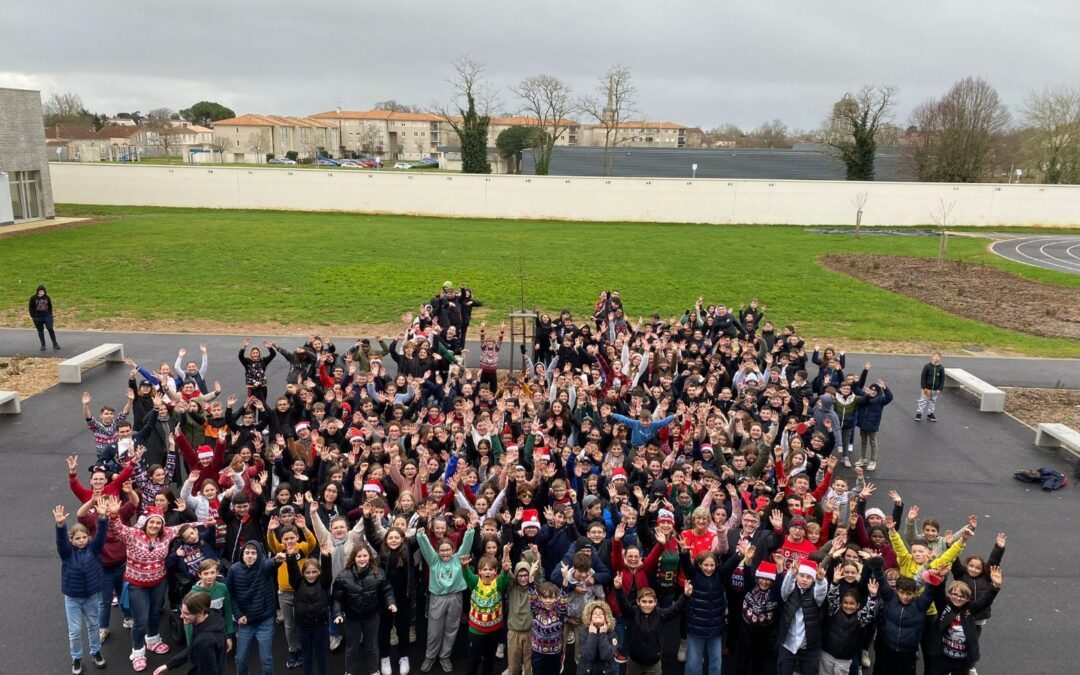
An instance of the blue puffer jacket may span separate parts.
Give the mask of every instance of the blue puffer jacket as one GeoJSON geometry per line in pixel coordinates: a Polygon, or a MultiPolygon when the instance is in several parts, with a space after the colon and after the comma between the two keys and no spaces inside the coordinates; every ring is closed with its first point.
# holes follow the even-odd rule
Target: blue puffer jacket
{"type": "Polygon", "coordinates": [[[902,605],[893,589],[888,586],[882,568],[878,565],[873,573],[879,584],[881,598],[883,602],[880,619],[878,637],[891,651],[908,652],[918,649],[924,629],[926,612],[933,602],[933,593],[928,591],[917,597],[907,605],[902,605]]]}
{"type": "Polygon", "coordinates": [[[724,637],[726,628],[726,600],[725,581],[742,561],[741,555],[734,555],[710,575],[704,574],[699,567],[692,562],[687,551],[682,551],[680,560],[685,575],[692,585],[692,593],[686,604],[686,632],[688,636],[707,638],[724,637]]]}
{"type": "Polygon", "coordinates": [[[864,402],[858,413],[856,423],[859,429],[868,432],[879,432],[884,407],[893,401],[892,391],[886,387],[875,396],[870,397],[868,392],[864,394],[862,390],[857,393],[866,395],[864,402]]]}
{"type": "Polygon", "coordinates": [[[226,584],[231,595],[234,619],[247,616],[247,624],[256,624],[274,616],[276,611],[276,596],[273,581],[276,575],[278,565],[275,559],[266,557],[262,545],[258,542],[248,542],[245,547],[252,546],[256,548],[258,553],[257,563],[250,566],[246,565],[241,554],[241,561],[230,566],[226,580],[226,584]]]}
{"type": "Polygon", "coordinates": [[[99,555],[105,546],[108,530],[108,517],[101,517],[95,535],[88,545],[81,549],[75,548],[69,540],[66,522],[56,526],[56,544],[58,553],[62,561],[61,572],[61,589],[65,596],[84,599],[98,596],[102,583],[103,570],[99,555]]]}

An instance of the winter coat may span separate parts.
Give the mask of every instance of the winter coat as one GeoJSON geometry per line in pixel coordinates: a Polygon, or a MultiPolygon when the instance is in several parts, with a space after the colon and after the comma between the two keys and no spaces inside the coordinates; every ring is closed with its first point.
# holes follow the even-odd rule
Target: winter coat
{"type": "Polygon", "coordinates": [[[979,640],[979,632],[976,625],[976,617],[989,608],[1000,590],[991,585],[982,598],[970,601],[960,608],[954,607],[945,594],[945,584],[941,583],[930,593],[923,594],[932,596],[937,612],[927,630],[931,631],[928,642],[929,654],[940,658],[945,652],[945,641],[949,636],[951,625],[955,619],[960,618],[960,627],[965,637],[967,663],[974,664],[980,659],[979,640]]]}
{"type": "Polygon", "coordinates": [[[830,586],[827,598],[828,610],[822,635],[822,647],[824,651],[839,660],[849,660],[855,658],[861,651],[865,629],[876,621],[878,602],[878,598],[868,598],[855,614],[847,615],[841,608],[841,600],[840,585],[830,586]]]}
{"type": "Polygon", "coordinates": [[[277,568],[276,559],[266,557],[264,549],[260,542],[254,541],[247,544],[257,549],[257,559],[254,565],[249,566],[244,563],[242,553],[239,562],[230,566],[226,581],[232,600],[233,615],[235,619],[246,617],[248,625],[257,624],[275,615],[277,602],[273,581],[277,568]]]}
{"type": "Polygon", "coordinates": [[[583,626],[585,630],[585,641],[576,647],[581,651],[577,666],[577,675],[618,675],[619,667],[614,658],[616,646],[615,633],[615,620],[610,608],[604,601],[594,601],[586,605],[583,617],[583,626]],[[603,609],[607,622],[607,631],[603,633],[595,633],[588,630],[592,613],[595,608],[603,609]]]}
{"type": "MultiPolygon", "coordinates": [[[[990,567],[999,566],[1005,550],[995,544],[994,548],[984,565],[984,573],[977,578],[973,578],[966,572],[966,567],[959,559],[953,562],[951,571],[954,579],[966,583],[972,591],[972,602],[981,601],[990,591],[992,587],[987,574],[990,567]]],[[[976,615],[975,620],[982,623],[991,617],[991,609],[988,605],[984,610],[976,615]]]]}
{"type": "Polygon", "coordinates": [[[653,666],[661,661],[663,650],[662,635],[664,624],[678,616],[684,607],[686,596],[680,593],[673,604],[665,608],[657,607],[649,614],[644,614],[636,604],[630,605],[621,589],[615,589],[615,595],[623,616],[629,620],[626,636],[626,655],[637,664],[644,666],[653,666]]]}
{"type": "Polygon", "coordinates": [[[80,549],[74,547],[70,542],[66,523],[58,524],[55,529],[57,551],[62,561],[61,568],[61,589],[63,594],[68,597],[85,599],[97,596],[101,588],[103,573],[100,555],[105,546],[108,529],[107,516],[102,514],[95,533],[86,546],[80,549]]]}
{"type": "Polygon", "coordinates": [[[936,364],[930,363],[925,364],[921,372],[920,383],[921,388],[925,390],[940,391],[944,388],[945,369],[942,364],[936,364]]]}
{"type": "Polygon", "coordinates": [[[352,565],[340,573],[334,580],[332,594],[333,612],[335,616],[357,620],[378,610],[396,604],[392,587],[381,571],[373,571],[371,567],[362,568],[352,565]]]}
{"type": "MultiPolygon", "coordinates": [[[[926,612],[934,600],[930,592],[917,597],[910,603],[905,605],[900,602],[895,592],[887,583],[881,566],[874,566],[873,573],[879,584],[879,593],[881,604],[878,637],[889,649],[898,652],[914,652],[919,646],[926,620],[926,612]]],[[[877,558],[871,558],[867,564],[873,565],[877,558]]]]}
{"type": "Polygon", "coordinates": [[[857,421],[858,428],[866,432],[875,432],[879,431],[884,407],[893,401],[893,392],[885,386],[876,396],[867,396],[858,412],[857,421]]]}
{"type": "Polygon", "coordinates": [[[681,556],[681,563],[684,574],[692,585],[692,594],[687,601],[686,632],[688,636],[707,638],[723,637],[725,635],[727,599],[725,579],[730,577],[732,570],[742,562],[741,556],[736,555],[731,557],[710,575],[706,575],[697,564],[690,560],[689,551],[682,551],[681,556]]]}
{"type": "Polygon", "coordinates": [[[287,557],[286,564],[290,585],[293,589],[294,615],[298,626],[309,628],[327,625],[330,602],[329,592],[333,578],[329,557],[324,556],[321,561],[319,578],[313,583],[308,582],[302,573],[299,560],[295,557],[287,557]]]}
{"type": "Polygon", "coordinates": [[[186,663],[190,665],[187,675],[219,675],[226,672],[226,643],[225,622],[222,616],[217,610],[211,609],[203,622],[194,626],[192,630],[192,636],[188,647],[171,658],[167,664],[169,670],[180,670],[186,663]]]}
{"type": "Polygon", "coordinates": [[[34,295],[30,297],[28,305],[28,310],[32,319],[45,319],[53,315],[53,306],[50,298],[44,285],[38,285],[37,291],[45,291],[45,294],[39,297],[36,290],[34,295]]]}

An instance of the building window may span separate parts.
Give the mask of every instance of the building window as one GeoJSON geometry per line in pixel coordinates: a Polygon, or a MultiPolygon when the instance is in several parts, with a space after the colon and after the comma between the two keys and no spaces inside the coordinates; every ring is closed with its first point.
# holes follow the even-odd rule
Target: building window
{"type": "Polygon", "coordinates": [[[14,217],[16,221],[42,218],[43,207],[39,171],[11,172],[9,179],[10,194],[14,217]]]}

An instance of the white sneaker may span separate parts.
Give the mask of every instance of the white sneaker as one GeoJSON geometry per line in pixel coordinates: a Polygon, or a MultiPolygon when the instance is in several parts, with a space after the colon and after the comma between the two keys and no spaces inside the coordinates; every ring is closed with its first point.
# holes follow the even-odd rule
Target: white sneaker
{"type": "Polygon", "coordinates": [[[99,628],[99,642],[105,642],[109,635],[111,631],[107,628],[99,628]]]}
{"type": "Polygon", "coordinates": [[[854,448],[853,444],[849,444],[847,447],[847,452],[850,453],[848,454],[853,453],[854,448]]]}
{"type": "Polygon", "coordinates": [[[681,640],[677,655],[677,660],[681,663],[685,663],[687,658],[687,644],[686,640],[681,640]]]}
{"type": "Polygon", "coordinates": [[[849,457],[845,456],[843,459],[843,465],[848,468],[852,468],[852,464],[849,457]]]}
{"type": "Polygon", "coordinates": [[[410,665],[408,657],[402,657],[399,661],[399,675],[409,675],[410,669],[410,665]]]}
{"type": "Polygon", "coordinates": [[[496,654],[496,659],[503,659],[505,656],[505,644],[501,643],[497,645],[496,654]]]}
{"type": "Polygon", "coordinates": [[[134,621],[133,617],[124,617],[122,624],[125,629],[130,629],[134,626],[134,621]]]}
{"type": "Polygon", "coordinates": [[[868,650],[863,649],[861,653],[861,664],[863,668],[869,668],[871,665],[871,659],[868,650]]]}
{"type": "Polygon", "coordinates": [[[871,471],[875,471],[877,467],[877,465],[876,461],[870,461],[867,465],[867,470],[871,471]]]}
{"type": "Polygon", "coordinates": [[[381,675],[392,675],[392,671],[391,662],[389,657],[383,657],[380,662],[380,669],[381,675]]]}
{"type": "Polygon", "coordinates": [[[978,675],[976,668],[972,667],[970,669],[969,667],[968,675],[978,675]]]}
{"type": "Polygon", "coordinates": [[[399,641],[395,627],[392,626],[390,636],[390,646],[397,646],[399,643],[399,641]]]}
{"type": "Polygon", "coordinates": [[[338,635],[339,636],[331,636],[329,640],[329,647],[330,651],[335,651],[339,649],[341,645],[343,640],[342,636],[338,635]]]}

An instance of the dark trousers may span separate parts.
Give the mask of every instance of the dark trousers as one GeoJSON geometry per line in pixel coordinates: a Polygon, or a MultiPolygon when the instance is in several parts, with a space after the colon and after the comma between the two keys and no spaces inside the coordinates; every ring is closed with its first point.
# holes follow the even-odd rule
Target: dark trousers
{"type": "Polygon", "coordinates": [[[969,659],[956,659],[943,656],[937,656],[932,662],[928,662],[926,672],[930,675],[967,675],[970,667],[969,659]]]}
{"type": "Polygon", "coordinates": [[[492,675],[496,660],[495,656],[497,647],[500,642],[500,633],[496,631],[491,633],[481,634],[469,631],[469,654],[466,675],[472,675],[478,672],[482,675],[492,675]]]}
{"type": "Polygon", "coordinates": [[[398,612],[392,613],[386,610],[382,610],[379,632],[379,649],[382,656],[389,657],[391,653],[391,646],[390,642],[391,628],[395,628],[399,642],[398,647],[399,658],[408,656],[409,648],[409,632],[412,616],[411,600],[405,602],[398,608],[398,612]]]}
{"type": "Polygon", "coordinates": [[[59,346],[57,340],[54,330],[53,323],[53,317],[50,315],[46,317],[35,317],[33,320],[39,339],[42,349],[46,346],[44,334],[46,328],[47,329],[51,340],[54,346],[59,346]]]}
{"type": "Polygon", "coordinates": [[[305,675],[314,675],[316,660],[318,664],[318,675],[326,675],[327,660],[329,651],[329,629],[328,624],[324,623],[319,625],[309,627],[300,625],[297,626],[299,642],[301,648],[302,662],[305,675]]]}
{"type": "Polygon", "coordinates": [[[559,675],[562,668],[562,654],[542,654],[535,652],[531,652],[531,659],[533,675],[559,675]]]}
{"type": "Polygon", "coordinates": [[[916,650],[897,652],[878,642],[875,652],[873,675],[916,675],[916,650]]]}
{"type": "Polygon", "coordinates": [[[792,675],[796,670],[802,675],[818,675],[821,655],[821,647],[809,649],[800,649],[797,653],[793,654],[784,647],[780,647],[778,651],[778,675],[792,675]]]}
{"type": "Polygon", "coordinates": [[[741,624],[741,631],[737,646],[736,657],[737,671],[738,675],[772,675],[776,672],[777,652],[775,630],[771,627],[763,629],[742,625],[742,621],[733,621],[730,625],[741,624]]]}
{"type": "Polygon", "coordinates": [[[379,656],[377,643],[380,619],[379,612],[373,611],[370,615],[366,615],[361,619],[346,618],[345,623],[346,649],[346,671],[355,674],[367,674],[379,672],[379,656]]]}

